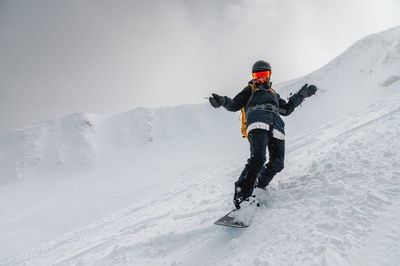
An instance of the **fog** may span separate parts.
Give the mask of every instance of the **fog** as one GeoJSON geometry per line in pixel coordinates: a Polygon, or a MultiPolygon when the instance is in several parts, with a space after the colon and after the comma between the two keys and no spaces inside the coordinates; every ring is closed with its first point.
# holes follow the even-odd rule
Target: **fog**
{"type": "Polygon", "coordinates": [[[260,58],[269,61],[273,67],[272,82],[277,83],[306,74],[323,66],[357,40],[367,35],[400,24],[400,2],[387,0],[317,1],[313,0],[297,1],[228,0],[216,1],[175,0],[171,1],[77,0],[63,1],[41,0],[0,0],[0,132],[7,132],[43,120],[51,119],[74,112],[91,112],[103,114],[116,113],[139,107],[155,107],[206,102],[203,97],[213,92],[233,96],[248,83],[252,64],[260,58]]]}

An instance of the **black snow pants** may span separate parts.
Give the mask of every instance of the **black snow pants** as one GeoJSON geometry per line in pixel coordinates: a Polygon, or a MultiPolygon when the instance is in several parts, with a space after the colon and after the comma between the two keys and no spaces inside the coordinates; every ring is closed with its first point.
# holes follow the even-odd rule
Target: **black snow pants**
{"type": "Polygon", "coordinates": [[[246,199],[252,195],[257,180],[257,186],[262,188],[266,187],[277,173],[281,171],[284,167],[285,141],[278,139],[272,137],[271,131],[267,131],[263,129],[254,129],[248,133],[248,138],[250,145],[250,157],[238,180],[235,183],[235,198],[241,198],[242,200],[246,199]],[[269,153],[269,162],[264,166],[266,159],[266,150],[267,146],[269,153]]]}

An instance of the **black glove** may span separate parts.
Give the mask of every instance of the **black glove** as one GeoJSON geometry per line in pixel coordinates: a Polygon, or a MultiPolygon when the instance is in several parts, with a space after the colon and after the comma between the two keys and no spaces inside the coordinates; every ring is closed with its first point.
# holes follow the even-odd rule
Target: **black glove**
{"type": "Polygon", "coordinates": [[[317,87],[313,85],[308,86],[308,84],[305,84],[299,91],[298,93],[303,97],[305,97],[303,98],[309,97],[315,94],[317,90],[317,87]]]}
{"type": "Polygon", "coordinates": [[[225,101],[225,98],[224,97],[213,93],[211,98],[210,96],[209,100],[210,104],[215,108],[217,108],[224,105],[225,101]]]}

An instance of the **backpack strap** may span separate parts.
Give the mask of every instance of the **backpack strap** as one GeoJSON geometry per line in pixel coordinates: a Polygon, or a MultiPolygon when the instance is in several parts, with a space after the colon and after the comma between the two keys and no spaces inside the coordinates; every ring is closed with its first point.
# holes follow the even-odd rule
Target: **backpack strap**
{"type": "Polygon", "coordinates": [[[248,83],[251,89],[251,94],[245,105],[241,110],[241,119],[242,123],[241,132],[243,136],[243,138],[248,138],[247,129],[247,121],[245,109],[246,109],[254,94],[258,89],[255,85],[253,81],[253,80],[248,83]]]}
{"type": "Polygon", "coordinates": [[[251,89],[251,94],[244,108],[247,108],[248,105],[252,99],[254,95],[254,94],[258,89],[254,83],[253,80],[249,82],[249,85],[251,89]]]}

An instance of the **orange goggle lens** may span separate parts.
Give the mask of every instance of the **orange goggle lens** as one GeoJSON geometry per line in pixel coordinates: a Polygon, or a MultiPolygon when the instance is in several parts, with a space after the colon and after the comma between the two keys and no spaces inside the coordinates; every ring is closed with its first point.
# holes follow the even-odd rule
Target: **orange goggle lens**
{"type": "Polygon", "coordinates": [[[265,79],[270,77],[271,73],[271,71],[264,71],[260,72],[252,73],[254,79],[265,79]]]}

